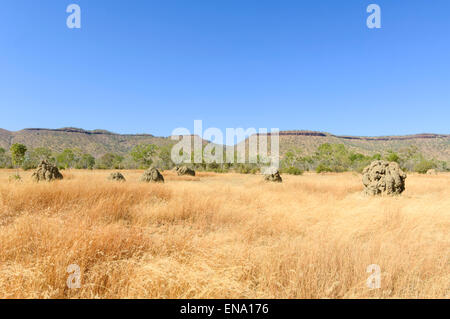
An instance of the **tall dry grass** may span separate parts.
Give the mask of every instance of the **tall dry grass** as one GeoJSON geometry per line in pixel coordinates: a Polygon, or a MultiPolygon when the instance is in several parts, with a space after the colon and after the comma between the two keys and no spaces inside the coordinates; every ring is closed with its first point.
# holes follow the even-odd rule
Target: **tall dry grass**
{"type": "Polygon", "coordinates": [[[125,171],[126,184],[106,181],[107,171],[64,171],[64,181],[36,184],[30,181],[30,173],[22,173],[23,182],[12,182],[7,179],[13,172],[4,170],[0,174],[0,298],[361,298],[448,298],[450,294],[449,234],[450,224],[450,175],[424,176],[410,175],[407,180],[407,191],[400,197],[369,198],[361,195],[362,185],[358,174],[344,174],[285,176],[283,184],[267,184],[258,176],[201,174],[194,178],[180,178],[166,171],[166,184],[145,184],[138,182],[140,171],[125,171]],[[381,289],[370,289],[365,285],[369,275],[366,270],[369,264],[378,264],[382,270],[381,289]],[[80,289],[69,289],[65,283],[69,275],[65,270],[70,263],[79,265],[82,273],[80,289]]]}

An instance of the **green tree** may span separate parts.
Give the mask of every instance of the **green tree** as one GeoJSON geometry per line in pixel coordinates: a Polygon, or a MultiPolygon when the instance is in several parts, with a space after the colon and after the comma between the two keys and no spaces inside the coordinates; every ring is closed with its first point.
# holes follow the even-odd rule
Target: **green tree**
{"type": "Polygon", "coordinates": [[[298,148],[294,148],[296,149],[291,149],[286,152],[281,160],[281,164],[282,170],[287,171],[299,173],[310,169],[313,162],[310,156],[302,156],[302,150],[298,148]]]}
{"type": "Polygon", "coordinates": [[[77,161],[76,168],[81,169],[92,169],[95,165],[96,162],[94,157],[92,155],[85,153],[80,156],[80,157],[77,161]]]}
{"type": "Polygon", "coordinates": [[[372,160],[381,160],[382,157],[381,154],[377,153],[378,154],[374,154],[372,157],[372,160]]]}
{"type": "Polygon", "coordinates": [[[391,150],[390,150],[386,156],[386,160],[390,162],[395,162],[400,163],[400,156],[396,153],[391,150]]]}
{"type": "Polygon", "coordinates": [[[52,162],[54,162],[54,158],[52,158],[52,152],[48,149],[44,147],[38,147],[26,153],[25,160],[23,164],[23,168],[26,169],[30,169],[35,168],[39,165],[42,160],[46,160],[52,162]]]}
{"type": "Polygon", "coordinates": [[[165,145],[167,146],[162,146],[159,148],[158,157],[158,161],[157,165],[162,169],[170,169],[174,167],[175,165],[173,162],[171,158],[171,154],[172,146],[170,145],[165,145]]]}
{"type": "Polygon", "coordinates": [[[301,160],[301,150],[299,149],[289,149],[284,155],[284,157],[282,161],[282,165],[288,167],[295,167],[301,160]]]}
{"type": "Polygon", "coordinates": [[[372,156],[372,157],[359,153],[355,153],[351,152],[349,158],[351,162],[351,169],[358,172],[362,172],[364,168],[372,162],[376,158],[372,156]]]}
{"type": "Polygon", "coordinates": [[[155,155],[158,148],[156,145],[152,144],[141,144],[136,146],[132,149],[132,150],[130,154],[135,162],[139,165],[140,168],[147,168],[151,166],[153,162],[153,158],[155,155]]]}
{"type": "Polygon", "coordinates": [[[69,168],[73,167],[75,162],[75,154],[73,150],[69,149],[65,149],[64,151],[56,156],[56,160],[58,164],[58,166],[66,169],[69,168]]]}
{"type": "Polygon", "coordinates": [[[122,163],[124,159],[122,156],[115,154],[111,153],[107,153],[102,156],[96,161],[96,167],[100,169],[120,169],[121,167],[121,163],[122,163]]]}
{"type": "Polygon", "coordinates": [[[430,169],[432,169],[436,168],[436,163],[435,165],[434,161],[423,159],[417,163],[414,168],[415,171],[419,173],[424,174],[430,169]]]}
{"type": "Polygon", "coordinates": [[[22,144],[16,143],[17,144],[13,144],[10,149],[12,160],[13,165],[17,168],[19,168],[23,163],[25,159],[25,155],[27,150],[27,147],[26,146],[22,144]]]}
{"type": "Polygon", "coordinates": [[[0,168],[5,168],[6,166],[6,151],[5,149],[0,147],[0,168]]]}
{"type": "Polygon", "coordinates": [[[52,152],[50,149],[43,147],[39,147],[32,150],[32,157],[39,161],[46,160],[51,160],[52,158],[52,152]]]}
{"type": "Polygon", "coordinates": [[[350,158],[351,154],[346,148],[343,144],[332,144],[326,143],[319,146],[314,157],[318,164],[316,171],[320,170],[322,172],[329,171],[336,172],[340,172],[345,171],[349,169],[351,165],[351,160],[350,158]]]}

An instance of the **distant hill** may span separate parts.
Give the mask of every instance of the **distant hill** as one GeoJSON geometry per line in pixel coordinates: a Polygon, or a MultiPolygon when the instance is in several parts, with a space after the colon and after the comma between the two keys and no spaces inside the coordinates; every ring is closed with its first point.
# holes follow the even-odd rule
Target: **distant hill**
{"type": "Polygon", "coordinates": [[[130,151],[135,145],[143,143],[150,144],[155,144],[159,146],[168,145],[175,142],[169,138],[163,137],[158,137],[148,134],[125,135],[117,134],[103,130],[95,130],[91,131],[75,128],[48,129],[34,128],[20,130],[16,132],[12,132],[0,129],[0,147],[8,148],[15,143],[20,143],[24,144],[29,148],[46,147],[54,151],[59,152],[68,148],[78,148],[97,157],[109,152],[124,154],[130,151]]]}
{"type": "MultiPolygon", "coordinates": [[[[109,152],[124,154],[130,151],[135,145],[143,143],[154,144],[161,146],[175,143],[168,137],[158,137],[148,134],[137,134],[133,135],[113,133],[105,130],[94,130],[90,131],[77,128],[45,129],[39,128],[31,128],[12,132],[0,128],[0,147],[7,149],[14,143],[21,143],[30,148],[43,147],[59,152],[67,148],[78,148],[97,157],[109,152]]],[[[397,151],[413,145],[417,147],[419,151],[428,157],[446,161],[450,161],[450,135],[436,134],[423,134],[400,136],[367,137],[355,136],[339,136],[328,133],[311,131],[281,131],[280,136],[280,155],[292,148],[299,148],[303,150],[305,155],[312,154],[322,143],[332,143],[343,144],[352,150],[368,155],[385,152],[389,150],[397,151]]]]}
{"type": "MultiPolygon", "coordinates": [[[[324,143],[337,144],[343,144],[348,148],[353,151],[367,155],[372,155],[376,153],[383,153],[390,150],[397,151],[412,146],[417,147],[419,151],[428,158],[433,158],[445,161],[450,161],[450,135],[436,134],[422,134],[399,136],[364,137],[360,136],[339,136],[328,133],[311,131],[282,131],[279,133],[280,149],[280,155],[291,149],[301,149],[305,155],[310,155],[316,151],[317,147],[324,143]]],[[[248,144],[248,138],[244,143],[248,144]]]]}

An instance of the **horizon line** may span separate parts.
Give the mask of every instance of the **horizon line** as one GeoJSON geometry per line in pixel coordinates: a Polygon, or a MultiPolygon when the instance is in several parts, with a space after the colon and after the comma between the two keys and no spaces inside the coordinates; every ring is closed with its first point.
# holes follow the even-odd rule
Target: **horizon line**
{"type": "MultiPolygon", "coordinates": [[[[440,133],[433,133],[427,132],[396,135],[381,135],[371,136],[359,135],[341,134],[339,135],[324,131],[320,131],[303,129],[288,129],[284,130],[279,130],[280,135],[305,136],[327,136],[341,138],[371,138],[375,139],[393,137],[429,137],[427,138],[436,137],[450,137],[450,134],[440,133]]],[[[149,136],[163,138],[169,138],[175,135],[159,136],[149,133],[118,133],[104,129],[94,129],[90,130],[74,127],[63,127],[61,128],[25,128],[15,131],[11,131],[6,129],[0,128],[2,130],[11,133],[15,133],[23,131],[50,131],[57,132],[76,133],[94,135],[106,134],[109,135],[134,136],[149,136]]],[[[270,132],[264,133],[259,133],[257,130],[256,135],[270,135],[275,133],[270,132]]],[[[187,136],[196,136],[199,134],[190,134],[187,136]]]]}

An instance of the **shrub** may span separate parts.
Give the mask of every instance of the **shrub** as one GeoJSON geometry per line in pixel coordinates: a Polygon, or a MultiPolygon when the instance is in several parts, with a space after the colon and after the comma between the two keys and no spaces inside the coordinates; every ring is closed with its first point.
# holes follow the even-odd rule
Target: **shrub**
{"type": "Polygon", "coordinates": [[[329,167],[323,164],[319,164],[316,168],[316,172],[319,173],[328,172],[332,172],[333,170],[329,167]]]}
{"type": "Polygon", "coordinates": [[[304,171],[296,167],[292,166],[287,168],[286,168],[282,170],[282,172],[287,174],[294,175],[301,175],[305,172],[304,171]]]}
{"type": "Polygon", "coordinates": [[[141,144],[135,146],[130,153],[130,154],[134,161],[138,164],[140,168],[147,168],[151,166],[153,162],[153,158],[156,154],[158,148],[156,145],[152,144],[141,144]]]}
{"type": "Polygon", "coordinates": [[[251,171],[250,167],[243,165],[239,167],[239,173],[244,174],[249,174],[251,171]]]}
{"type": "Polygon", "coordinates": [[[374,160],[381,160],[382,158],[381,154],[380,154],[376,153],[378,154],[373,155],[372,158],[374,160]]]}
{"type": "Polygon", "coordinates": [[[415,165],[414,170],[415,171],[419,173],[424,174],[430,169],[432,169],[436,168],[435,162],[428,160],[423,159],[415,165]]]}
{"type": "Polygon", "coordinates": [[[400,162],[400,158],[398,154],[392,151],[389,151],[386,157],[386,160],[390,162],[395,162],[399,163],[400,162]]]}

